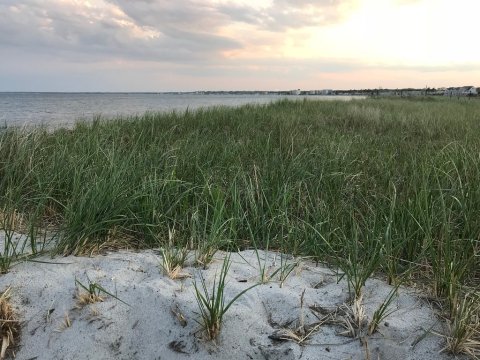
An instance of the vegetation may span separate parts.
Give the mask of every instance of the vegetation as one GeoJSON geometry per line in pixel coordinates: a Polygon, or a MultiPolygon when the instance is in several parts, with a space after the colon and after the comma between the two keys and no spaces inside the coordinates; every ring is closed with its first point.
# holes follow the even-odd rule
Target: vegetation
{"type": "Polygon", "coordinates": [[[15,346],[19,336],[20,332],[20,323],[14,310],[10,302],[11,292],[11,288],[9,287],[0,294],[0,328],[1,336],[0,359],[5,359],[7,354],[11,350],[12,346],[15,346]]]}
{"type": "Polygon", "coordinates": [[[215,277],[211,291],[208,290],[206,282],[202,275],[200,278],[201,287],[194,281],[195,295],[200,313],[200,319],[197,321],[202,327],[208,340],[215,340],[219,335],[223,322],[223,317],[228,310],[241,296],[254,287],[259,284],[256,284],[245,289],[239,293],[227,303],[225,297],[226,278],[230,267],[230,256],[225,257],[225,258],[219,275],[215,277]]]}
{"type": "Polygon", "coordinates": [[[451,311],[451,318],[449,324],[450,333],[447,337],[446,345],[444,350],[455,354],[460,353],[469,354],[473,359],[478,359],[480,355],[480,295],[477,291],[477,293],[468,293],[461,299],[455,303],[455,307],[451,311]]]}
{"type": "Polygon", "coordinates": [[[168,237],[168,243],[163,246],[160,250],[162,257],[162,262],[159,264],[165,274],[172,279],[179,279],[189,277],[189,274],[180,272],[183,268],[187,258],[188,254],[188,247],[184,246],[180,247],[179,243],[175,244],[175,238],[174,240],[175,230],[169,230],[168,237]]]}
{"type": "MultiPolygon", "coordinates": [[[[83,254],[114,246],[146,247],[159,245],[158,234],[166,234],[173,228],[178,246],[197,250],[199,264],[206,266],[217,249],[270,248],[334,263],[344,272],[356,298],[360,298],[364,281],[374,272],[383,271],[392,285],[408,271],[413,279],[424,279],[438,298],[445,299],[449,312],[456,313],[464,294],[478,291],[480,270],[480,101],[425,98],[421,99],[370,99],[347,102],[281,101],[268,105],[248,105],[237,108],[221,107],[165,114],[149,113],[139,116],[77,123],[73,129],[61,129],[51,132],[41,128],[28,130],[6,128],[0,134],[0,209],[11,209],[39,227],[55,227],[59,234],[55,248],[56,254],[83,254]]],[[[3,251],[2,272],[10,265],[9,252],[3,251]]],[[[163,244],[173,246],[166,237],[163,244]]]]}
{"type": "Polygon", "coordinates": [[[97,283],[91,281],[87,276],[88,284],[83,284],[77,279],[75,279],[75,282],[78,287],[76,296],[77,300],[77,307],[81,308],[86,305],[105,301],[101,294],[109,295],[114,298],[128,306],[131,306],[120,299],[115,295],[107,291],[107,290],[97,283]],[[83,291],[79,290],[82,289],[83,291]]]}

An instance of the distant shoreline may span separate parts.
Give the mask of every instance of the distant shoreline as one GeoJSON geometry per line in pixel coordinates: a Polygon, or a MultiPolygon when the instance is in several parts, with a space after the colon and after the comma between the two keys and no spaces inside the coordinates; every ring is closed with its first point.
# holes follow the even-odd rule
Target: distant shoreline
{"type": "Polygon", "coordinates": [[[228,93],[210,94],[184,93],[180,94],[166,93],[65,93],[13,92],[11,93],[0,93],[0,124],[10,126],[33,126],[44,125],[48,127],[67,127],[82,119],[89,120],[99,116],[103,117],[132,116],[140,115],[146,112],[165,112],[190,110],[215,106],[225,106],[234,107],[249,104],[266,104],[283,99],[309,99],[332,100],[362,99],[366,96],[350,96],[318,95],[254,94],[232,94],[228,93]]]}

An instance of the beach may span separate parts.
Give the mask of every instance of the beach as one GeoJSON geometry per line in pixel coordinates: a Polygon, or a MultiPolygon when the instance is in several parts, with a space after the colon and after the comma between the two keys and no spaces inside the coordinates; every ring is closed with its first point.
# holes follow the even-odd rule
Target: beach
{"type": "Polygon", "coordinates": [[[208,358],[411,359],[447,358],[479,355],[479,267],[478,246],[480,197],[479,124],[480,104],[476,101],[452,101],[443,98],[371,99],[347,101],[282,100],[272,103],[210,108],[181,112],[163,112],[78,122],[73,127],[56,129],[7,127],[0,132],[0,272],[3,348],[8,355],[14,350],[20,359],[79,358],[208,358]]]}
{"type": "MultiPolygon", "coordinates": [[[[347,329],[343,324],[346,315],[342,312],[351,307],[350,296],[345,278],[338,281],[340,273],[329,267],[289,256],[287,261],[299,263],[280,287],[277,275],[247,292],[234,303],[225,315],[221,331],[216,341],[207,340],[200,324],[199,310],[194,295],[194,279],[204,278],[209,288],[218,274],[226,253],[218,252],[207,270],[187,264],[183,271],[188,277],[177,280],[170,279],[161,269],[162,257],[158,250],[128,251],[109,252],[91,257],[37,257],[35,262],[21,262],[12,267],[10,272],[0,277],[0,289],[11,288],[13,306],[21,324],[21,336],[13,348],[17,359],[226,359],[454,359],[441,351],[446,339],[439,335],[445,332],[445,325],[433,303],[417,290],[402,286],[389,308],[390,315],[383,319],[376,332],[369,336],[364,328],[357,336],[339,335],[347,329]],[[86,291],[76,284],[76,280],[86,285],[89,281],[97,283],[114,296],[102,293],[103,301],[82,306],[78,306],[78,292],[86,291]],[[286,330],[298,334],[290,339],[286,330]]],[[[231,267],[228,274],[225,295],[227,302],[243,290],[259,282],[260,274],[257,254],[253,249],[231,254],[231,267]]],[[[372,278],[367,281],[363,290],[362,306],[365,310],[365,323],[371,322],[373,312],[385,301],[392,288],[380,279],[372,278]]],[[[259,251],[259,259],[272,274],[280,265],[280,253],[259,251]]]]}

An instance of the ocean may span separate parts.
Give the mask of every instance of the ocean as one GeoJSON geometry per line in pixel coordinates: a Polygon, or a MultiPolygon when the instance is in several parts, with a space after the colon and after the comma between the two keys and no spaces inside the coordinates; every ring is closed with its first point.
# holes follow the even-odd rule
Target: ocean
{"type": "Polygon", "coordinates": [[[286,95],[251,94],[245,95],[222,94],[218,95],[190,94],[137,93],[11,93],[0,93],[0,127],[9,126],[35,126],[42,125],[52,128],[72,126],[78,120],[90,120],[96,116],[111,117],[122,115],[130,115],[141,114],[148,111],[155,112],[166,112],[176,110],[197,109],[203,107],[226,105],[227,106],[237,106],[250,103],[261,104],[269,103],[283,98],[296,99],[303,98],[325,100],[339,99],[348,100],[352,98],[348,96],[322,96],[310,95],[306,96],[286,95]]]}

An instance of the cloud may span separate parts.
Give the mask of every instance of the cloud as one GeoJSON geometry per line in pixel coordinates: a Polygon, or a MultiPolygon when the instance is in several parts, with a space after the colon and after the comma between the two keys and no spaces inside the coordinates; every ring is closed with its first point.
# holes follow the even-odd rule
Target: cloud
{"type": "Polygon", "coordinates": [[[319,0],[315,1],[307,0],[275,0],[269,6],[259,7],[253,7],[249,5],[243,5],[230,2],[220,5],[218,10],[229,17],[232,21],[236,21],[256,25],[259,29],[279,32],[287,30],[291,28],[299,29],[304,27],[329,25],[341,21],[351,10],[355,8],[358,2],[351,0],[342,2],[329,0],[319,0]]]}
{"type": "Polygon", "coordinates": [[[126,0],[105,0],[110,4],[117,7],[136,23],[158,28],[169,27],[183,28],[184,30],[193,31],[204,33],[213,32],[220,26],[224,24],[225,20],[212,4],[207,1],[203,1],[185,0],[181,1],[157,0],[138,0],[134,1],[126,0]]]}
{"type": "MultiPolygon", "coordinates": [[[[27,1],[8,1],[0,5],[0,13],[4,14],[0,27],[0,45],[27,48],[33,52],[52,53],[71,59],[76,57],[85,59],[93,56],[93,60],[108,57],[132,58],[154,61],[175,61],[186,62],[204,60],[227,49],[242,48],[241,44],[234,39],[222,36],[212,31],[200,31],[196,29],[206,25],[199,21],[191,27],[188,26],[189,16],[187,12],[177,9],[167,12],[160,6],[155,13],[146,7],[147,1],[129,2],[129,4],[105,2],[100,0],[91,5],[88,1],[64,1],[58,0],[47,3],[33,0],[27,1]],[[144,11],[150,15],[139,20],[144,11]],[[136,5],[133,12],[131,4],[136,5]]],[[[158,3],[151,3],[152,7],[158,3]]]]}
{"type": "MultiPolygon", "coordinates": [[[[67,88],[78,83],[78,89],[94,90],[99,87],[125,90],[132,89],[178,89],[176,82],[188,89],[205,87],[233,88],[237,87],[276,88],[304,87],[311,80],[313,85],[342,77],[351,81],[359,74],[372,74],[376,70],[390,74],[414,73],[432,75],[441,73],[466,75],[479,70],[478,51],[467,42],[461,24],[474,23],[475,11],[463,12],[450,3],[437,6],[435,14],[431,16],[431,7],[434,0],[177,0],[0,0],[0,49],[4,66],[0,71],[0,86],[29,89],[30,80],[37,78],[38,90],[53,78],[50,89],[61,89],[62,75],[67,88]],[[405,21],[418,25],[404,27],[405,21]],[[449,26],[449,32],[443,31],[447,22],[449,26]]],[[[374,81],[365,75],[362,81],[374,81]]]]}
{"type": "MultiPolygon", "coordinates": [[[[241,49],[252,41],[252,34],[242,33],[233,34],[225,30],[235,24],[244,24],[251,31],[258,30],[277,33],[290,29],[329,24],[340,20],[344,14],[345,4],[354,4],[352,0],[344,2],[340,6],[337,1],[325,0],[310,1],[306,0],[277,0],[261,6],[230,1],[185,0],[181,1],[159,0],[98,0],[94,1],[66,0],[43,1],[39,0],[4,0],[0,6],[0,11],[3,15],[0,24],[0,46],[29,49],[33,53],[49,53],[69,60],[82,61],[110,58],[118,58],[187,63],[194,61],[207,62],[211,59],[222,57],[225,52],[241,49]]],[[[275,41],[273,36],[267,37],[263,36],[264,41],[275,41]]]]}

